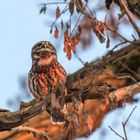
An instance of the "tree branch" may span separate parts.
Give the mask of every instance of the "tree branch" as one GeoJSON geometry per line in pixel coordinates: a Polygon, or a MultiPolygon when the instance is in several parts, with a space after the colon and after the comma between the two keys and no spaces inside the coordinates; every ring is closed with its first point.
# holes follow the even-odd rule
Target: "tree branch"
{"type": "MultiPolygon", "coordinates": [[[[98,71],[102,69],[108,64],[113,63],[117,61],[125,56],[134,50],[140,48],[140,39],[139,41],[135,41],[133,44],[129,44],[129,45],[117,51],[110,53],[109,53],[104,57],[101,59],[94,62],[92,62],[88,64],[83,68],[75,73],[68,76],[67,88],[69,92],[67,93],[69,93],[65,98],[65,102],[67,103],[72,102],[72,97],[74,97],[79,100],[79,96],[82,100],[83,101],[91,99],[99,99],[104,98],[102,95],[100,90],[99,89],[101,88],[97,88],[97,90],[94,90],[95,86],[90,87],[92,88],[86,89],[88,87],[83,87],[83,91],[82,93],[79,91],[72,91],[70,87],[69,89],[69,84],[71,88],[72,86],[76,81],[77,83],[77,77],[78,79],[80,75],[80,80],[87,76],[90,73],[93,77],[93,73],[98,70],[98,71]],[[72,82],[71,80],[72,78],[72,82]]],[[[40,102],[15,112],[0,112],[0,131],[9,130],[20,125],[24,123],[31,118],[36,115],[42,112],[42,109],[43,101],[40,102]]],[[[140,91],[140,81],[139,83],[130,85],[126,87],[113,91],[109,94],[110,99],[112,100],[117,99],[117,101],[119,101],[129,96],[132,96],[140,91]]],[[[48,108],[50,105],[50,100],[47,100],[46,104],[46,108],[48,108]]]]}
{"type": "Polygon", "coordinates": [[[118,101],[120,101],[126,98],[134,96],[136,93],[140,92],[140,82],[138,82],[138,83],[130,85],[131,86],[124,87],[110,93],[110,99],[114,100],[115,99],[118,101]]]}
{"type": "Polygon", "coordinates": [[[6,140],[10,139],[16,135],[20,133],[31,133],[35,136],[37,137],[44,138],[46,140],[52,140],[48,137],[47,132],[39,131],[33,128],[24,126],[20,126],[18,127],[13,129],[11,134],[1,140],[6,140]]]}
{"type": "Polygon", "coordinates": [[[129,115],[125,122],[122,122],[123,131],[124,133],[124,137],[122,136],[118,133],[110,126],[108,126],[112,132],[122,139],[124,140],[128,140],[127,136],[126,127],[127,124],[129,120],[137,106],[135,106],[129,115]]]}
{"type": "Polygon", "coordinates": [[[96,72],[96,70],[98,70],[102,69],[107,66],[107,64],[115,63],[116,62],[121,59],[127,55],[131,52],[135,50],[140,48],[140,40],[136,40],[138,41],[135,41],[131,44],[130,44],[123,48],[117,51],[112,52],[112,51],[106,54],[108,55],[105,56],[101,59],[95,61],[88,64],[83,68],[68,76],[68,84],[70,84],[72,80],[74,83],[80,76],[80,79],[82,79],[87,76],[89,75],[89,71],[91,75],[92,74],[96,72]]]}

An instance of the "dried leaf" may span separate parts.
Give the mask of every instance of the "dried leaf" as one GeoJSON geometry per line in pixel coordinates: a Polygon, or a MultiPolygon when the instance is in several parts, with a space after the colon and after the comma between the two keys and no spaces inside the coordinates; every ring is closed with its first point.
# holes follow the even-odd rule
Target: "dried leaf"
{"type": "Polygon", "coordinates": [[[64,50],[63,48],[64,51],[67,55],[68,60],[72,59],[71,58],[71,54],[70,43],[70,38],[68,34],[68,30],[66,30],[64,34],[64,50]]]}
{"type": "Polygon", "coordinates": [[[83,0],[75,0],[75,5],[77,9],[77,11],[82,12],[80,13],[84,13],[84,5],[82,1],[83,0]]]}
{"type": "Polygon", "coordinates": [[[68,49],[66,45],[65,44],[63,51],[67,53],[68,51],[68,49]]]}
{"type": "Polygon", "coordinates": [[[67,46],[70,40],[70,38],[68,34],[68,30],[66,30],[64,34],[64,46],[67,46]]]}
{"type": "Polygon", "coordinates": [[[67,54],[67,57],[70,61],[71,57],[71,52],[75,53],[76,51],[76,47],[79,42],[79,36],[78,35],[76,36],[74,37],[76,38],[70,39],[69,33],[68,35],[68,30],[66,30],[64,34],[64,49],[63,49],[66,54],[67,54]]]}
{"type": "Polygon", "coordinates": [[[76,48],[74,44],[72,42],[70,47],[74,54],[76,52],[76,48]]]}
{"type": "Polygon", "coordinates": [[[53,27],[51,27],[50,32],[51,35],[52,33],[53,27]]]}
{"type": "Polygon", "coordinates": [[[96,27],[95,25],[96,31],[100,34],[104,34],[104,24],[101,22],[97,22],[96,27]]]}
{"type": "Polygon", "coordinates": [[[97,35],[100,42],[103,43],[105,42],[104,31],[104,27],[105,29],[104,23],[100,22],[97,22],[93,21],[92,24],[92,28],[94,33],[97,35]]]}
{"type": "Polygon", "coordinates": [[[55,28],[54,36],[57,40],[59,33],[59,31],[56,25],[55,28]]]}
{"type": "Polygon", "coordinates": [[[110,46],[110,39],[108,35],[107,36],[106,48],[109,48],[110,46]]]}
{"type": "Polygon", "coordinates": [[[71,51],[68,49],[67,56],[69,61],[70,59],[71,61],[71,51]]]}
{"type": "Polygon", "coordinates": [[[112,0],[106,0],[105,2],[107,10],[108,8],[109,10],[111,3],[114,1],[112,0]]]}
{"type": "Polygon", "coordinates": [[[65,28],[64,27],[64,23],[62,18],[61,23],[61,29],[65,28]]]}
{"type": "Polygon", "coordinates": [[[82,31],[82,30],[81,26],[78,26],[78,31],[79,37],[80,35],[82,31]]]}
{"type": "Polygon", "coordinates": [[[45,4],[41,7],[41,8],[39,12],[41,15],[42,13],[45,14],[47,9],[47,8],[45,4]]]}
{"type": "Polygon", "coordinates": [[[70,1],[69,6],[69,11],[71,15],[72,16],[74,12],[74,2],[72,1],[70,1]]]}
{"type": "Polygon", "coordinates": [[[67,30],[71,28],[70,27],[69,23],[66,23],[66,26],[67,30]]]}
{"type": "Polygon", "coordinates": [[[74,45],[77,46],[79,42],[79,38],[77,36],[74,40],[74,45]]]}
{"type": "Polygon", "coordinates": [[[60,9],[57,5],[56,12],[56,20],[60,15],[60,9]]]}

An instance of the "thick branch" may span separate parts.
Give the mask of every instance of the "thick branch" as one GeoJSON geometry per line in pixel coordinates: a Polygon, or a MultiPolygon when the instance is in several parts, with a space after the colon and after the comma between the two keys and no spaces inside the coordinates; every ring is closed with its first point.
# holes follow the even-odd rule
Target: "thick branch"
{"type": "Polygon", "coordinates": [[[73,82],[77,81],[77,80],[80,76],[80,80],[81,79],[87,76],[88,74],[89,76],[89,72],[91,73],[92,71],[92,74],[96,72],[96,71],[105,67],[106,67],[107,64],[116,62],[121,59],[127,55],[131,52],[135,50],[136,49],[140,48],[140,40],[136,41],[131,44],[130,44],[127,46],[119,50],[114,52],[110,52],[105,56],[103,58],[96,61],[90,63],[86,65],[87,66],[83,68],[72,74],[68,77],[68,84],[72,81],[70,80],[71,78],[73,82]]]}
{"type": "MultiPolygon", "coordinates": [[[[87,91],[87,92],[78,94],[74,93],[69,89],[69,85],[71,85],[70,87],[77,81],[77,77],[79,80],[79,75],[81,80],[83,78],[87,76],[88,76],[89,72],[91,74],[98,70],[98,71],[104,67],[108,64],[116,62],[118,59],[122,58],[128,54],[130,52],[131,52],[136,49],[140,48],[140,40],[139,40],[115,52],[111,53],[110,53],[101,59],[94,62],[88,64],[83,68],[75,73],[69,76],[68,79],[67,89],[70,91],[68,96],[65,97],[65,102],[67,103],[72,101],[72,98],[73,96],[77,98],[77,99],[82,98],[83,102],[84,100],[93,99],[101,99],[102,97],[101,95],[94,93],[96,92],[89,92],[92,91],[90,88],[88,93],[88,90],[87,89],[83,89],[83,91],[87,91]],[[72,83],[71,80],[71,79],[73,79],[72,83]]],[[[34,105],[30,105],[30,106],[23,109],[19,110],[15,112],[0,112],[0,131],[9,130],[10,130],[15,127],[20,125],[34,116],[42,112],[42,108],[43,102],[39,102],[34,105]]],[[[115,91],[109,95],[116,95],[118,101],[122,99],[127,96],[132,96],[136,93],[140,91],[139,83],[133,85],[131,85],[115,91]]],[[[46,108],[50,106],[50,100],[47,100],[46,104],[46,108]]],[[[109,97],[112,98],[112,97],[113,96],[109,97]]]]}
{"type": "MultiPolygon", "coordinates": [[[[0,113],[0,131],[9,130],[13,128],[14,127],[18,126],[22,124],[29,119],[38,114],[41,112],[42,112],[42,108],[43,102],[41,102],[34,105],[18,111],[14,112],[8,112],[0,113]]],[[[117,101],[119,101],[129,96],[132,96],[137,93],[140,92],[140,85],[139,87],[140,82],[137,84],[132,85],[122,88],[110,93],[110,97],[111,99],[115,97],[115,100],[117,97],[117,101]]],[[[88,99],[98,99],[102,97],[100,95],[92,94],[89,91],[85,99],[85,96],[81,96],[83,100],[88,99]]],[[[66,103],[71,102],[71,97],[76,96],[74,97],[79,97],[77,96],[73,95],[70,95],[66,96],[66,103]]],[[[49,106],[50,102],[49,100],[46,104],[49,106]]]]}
{"type": "MultiPolygon", "coordinates": [[[[38,114],[42,112],[43,110],[42,108],[43,102],[42,100],[41,102],[37,103],[34,105],[32,105],[26,108],[19,110],[15,112],[1,112],[0,115],[0,131],[11,130],[13,128],[22,124],[29,119],[38,114]]],[[[65,101],[67,103],[72,102],[72,97],[79,98],[81,95],[82,100],[83,101],[89,99],[97,99],[101,98],[101,95],[97,95],[89,93],[86,94],[88,95],[82,94],[80,95],[76,94],[71,94],[65,97],[66,98],[65,101]]],[[[50,101],[52,100],[48,99],[46,102],[46,107],[47,109],[50,105],[50,101]]]]}
{"type": "Polygon", "coordinates": [[[117,101],[124,100],[122,99],[127,98],[131,96],[131,97],[135,95],[136,93],[140,92],[140,82],[126,87],[121,88],[111,93],[110,94],[111,97],[113,95],[116,99],[117,101]]]}

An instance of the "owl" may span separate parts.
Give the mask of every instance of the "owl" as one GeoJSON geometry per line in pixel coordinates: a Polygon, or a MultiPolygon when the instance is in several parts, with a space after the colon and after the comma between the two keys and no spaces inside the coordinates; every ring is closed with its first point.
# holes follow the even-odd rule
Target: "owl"
{"type": "Polygon", "coordinates": [[[65,85],[67,76],[66,72],[57,59],[56,49],[55,48],[50,42],[46,41],[40,41],[33,46],[31,55],[32,59],[32,66],[30,72],[29,70],[28,79],[28,85],[31,92],[35,99],[35,100],[39,101],[44,99],[44,97],[46,98],[50,95],[51,95],[52,103],[52,108],[47,110],[49,113],[51,117],[53,122],[63,122],[64,120],[64,116],[59,107],[58,108],[59,104],[56,106],[55,105],[55,100],[58,101],[66,95],[66,89],[65,85]]]}

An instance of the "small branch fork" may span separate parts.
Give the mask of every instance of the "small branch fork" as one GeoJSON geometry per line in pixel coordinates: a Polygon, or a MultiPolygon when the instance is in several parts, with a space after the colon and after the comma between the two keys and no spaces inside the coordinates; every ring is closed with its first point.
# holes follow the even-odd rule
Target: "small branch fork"
{"type": "Polygon", "coordinates": [[[124,140],[128,140],[126,129],[126,126],[128,122],[134,111],[137,107],[138,106],[135,106],[129,115],[125,122],[122,122],[123,131],[124,133],[124,137],[122,136],[117,132],[110,126],[108,126],[112,132],[122,139],[124,140]]]}

